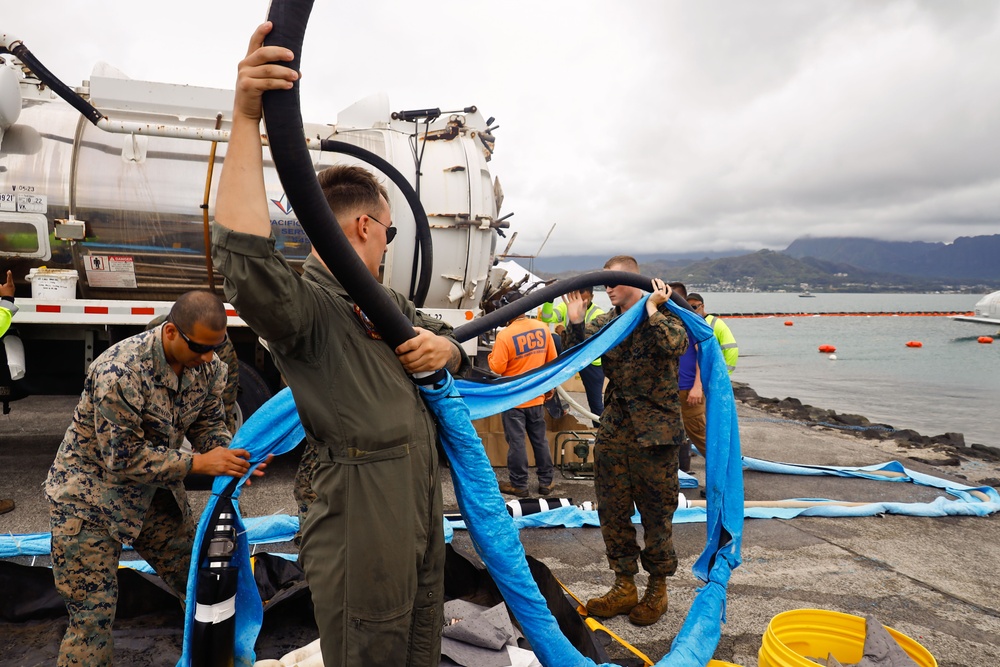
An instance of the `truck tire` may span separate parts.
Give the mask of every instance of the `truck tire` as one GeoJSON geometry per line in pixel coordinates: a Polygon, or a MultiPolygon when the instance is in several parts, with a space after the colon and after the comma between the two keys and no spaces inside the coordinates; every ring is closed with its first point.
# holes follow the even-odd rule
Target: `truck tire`
{"type": "Polygon", "coordinates": [[[247,363],[241,360],[239,367],[239,390],[237,396],[237,404],[239,411],[237,422],[239,426],[272,397],[272,393],[258,372],[247,363]]]}

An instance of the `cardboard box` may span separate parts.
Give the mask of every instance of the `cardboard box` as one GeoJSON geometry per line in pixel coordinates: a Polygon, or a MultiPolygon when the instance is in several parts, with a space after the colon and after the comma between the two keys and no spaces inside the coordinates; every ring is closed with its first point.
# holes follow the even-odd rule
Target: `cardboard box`
{"type": "MultiPolygon", "coordinates": [[[[556,465],[561,461],[580,461],[573,451],[573,439],[583,439],[594,432],[590,425],[582,423],[573,416],[568,414],[555,421],[546,413],[546,434],[553,460],[556,465]],[[563,452],[556,451],[557,444],[563,452]]],[[[473,425],[483,441],[483,445],[492,466],[497,467],[506,467],[508,447],[503,431],[501,415],[493,415],[489,417],[473,421],[473,425]]],[[[530,443],[525,442],[529,466],[535,466],[534,456],[530,443]]],[[[588,459],[589,462],[593,460],[592,446],[588,459]]]]}

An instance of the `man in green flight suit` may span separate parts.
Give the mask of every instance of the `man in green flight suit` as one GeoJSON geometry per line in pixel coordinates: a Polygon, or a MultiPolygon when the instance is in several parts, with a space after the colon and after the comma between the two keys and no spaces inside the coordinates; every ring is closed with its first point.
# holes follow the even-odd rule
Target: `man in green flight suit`
{"type": "MultiPolygon", "coordinates": [[[[312,595],[325,665],[438,666],[442,625],[444,550],[442,499],[437,456],[435,422],[409,374],[447,369],[455,373],[469,363],[447,324],[424,316],[401,293],[386,289],[419,334],[393,351],[315,252],[306,260],[301,277],[276,250],[267,205],[260,136],[261,96],[265,90],[290,89],[298,73],[269,62],[293,60],[289,49],[262,44],[272,25],[266,22],[254,32],[246,58],[240,63],[230,140],[221,177],[213,236],[213,260],[225,281],[225,295],[243,318],[267,343],[277,366],[290,387],[309,442],[319,457],[311,485],[316,495],[302,528],[301,559],[312,595]]],[[[395,234],[386,190],[366,169],[340,165],[320,173],[320,184],[345,236],[372,275],[377,278],[382,257],[395,234]]]]}
{"type": "MultiPolygon", "coordinates": [[[[642,626],[654,624],[668,608],[666,577],[676,573],[677,559],[672,540],[672,518],[678,502],[678,450],[683,441],[678,385],[678,360],[688,347],[688,338],[680,319],[664,306],[672,291],[662,280],[654,279],[646,306],[647,316],[619,345],[603,354],[604,369],[609,380],[605,395],[605,407],[595,440],[595,487],[600,522],[609,564],[615,575],[615,583],[607,594],[587,601],[586,608],[591,615],[606,618],[626,613],[633,624],[642,626]],[[650,579],[640,602],[634,582],[639,558],[650,579]],[[639,510],[644,530],[644,546],[640,552],[631,520],[634,506],[639,510]]],[[[568,326],[563,334],[564,344],[573,345],[596,333],[607,322],[640,302],[642,291],[634,286],[605,285],[614,309],[585,324],[583,302],[577,293],[568,299],[568,326]]],[[[639,273],[637,261],[629,256],[615,256],[604,265],[607,270],[639,273]]]]}

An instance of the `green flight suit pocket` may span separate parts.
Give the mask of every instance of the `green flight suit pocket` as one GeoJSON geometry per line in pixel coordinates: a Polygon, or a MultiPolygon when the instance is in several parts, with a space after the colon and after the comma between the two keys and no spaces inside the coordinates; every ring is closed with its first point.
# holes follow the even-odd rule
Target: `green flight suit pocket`
{"type": "Polygon", "coordinates": [[[411,605],[407,604],[398,608],[379,614],[369,612],[360,612],[352,609],[348,609],[348,628],[346,638],[347,663],[353,665],[376,665],[405,664],[405,656],[408,651],[411,605]]]}
{"type": "MultiPolygon", "coordinates": [[[[365,450],[355,447],[349,447],[336,451],[331,448],[324,448],[331,462],[348,465],[360,465],[388,461],[408,456],[410,449],[409,443],[372,451],[365,450]]],[[[321,455],[321,463],[325,457],[321,455]]]]}

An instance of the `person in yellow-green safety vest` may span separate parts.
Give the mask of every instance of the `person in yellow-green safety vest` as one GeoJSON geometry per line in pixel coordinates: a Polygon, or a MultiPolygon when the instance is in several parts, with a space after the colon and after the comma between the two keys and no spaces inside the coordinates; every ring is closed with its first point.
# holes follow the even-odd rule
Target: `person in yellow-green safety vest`
{"type": "MultiPolygon", "coordinates": [[[[600,357],[579,372],[583,384],[590,410],[593,414],[600,416],[603,411],[604,374],[600,357]]],[[[565,299],[558,304],[548,303],[543,304],[539,311],[538,319],[543,322],[555,326],[555,331],[558,335],[567,325],[567,304],[565,299]]],[[[605,312],[593,303],[593,287],[585,287],[578,291],[585,305],[585,314],[584,325],[589,324],[593,318],[605,312]]],[[[561,355],[561,337],[557,335],[553,338],[556,343],[557,350],[561,355]]]]}
{"type": "MultiPolygon", "coordinates": [[[[6,282],[0,285],[0,339],[5,334],[9,327],[13,315],[18,310],[14,303],[15,286],[13,279],[12,273],[9,269],[6,274],[6,282]]],[[[11,511],[15,508],[15,503],[13,499],[4,498],[0,500],[0,514],[4,514],[11,511]]]]}
{"type": "Polygon", "coordinates": [[[704,301],[701,295],[697,293],[690,293],[687,298],[688,303],[695,312],[703,317],[713,329],[714,334],[720,345],[726,364],[728,373],[732,374],[738,361],[739,351],[736,340],[728,326],[725,322],[716,316],[705,314],[704,301]]]}
{"type": "Polygon", "coordinates": [[[13,314],[17,312],[17,308],[14,304],[14,298],[15,288],[12,273],[9,269],[6,274],[6,282],[0,285],[0,317],[0,338],[5,334],[10,325],[13,314]]]}

